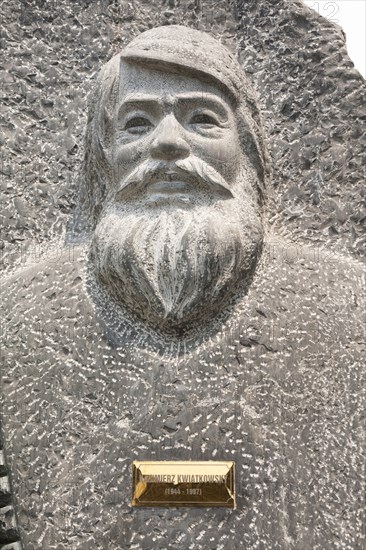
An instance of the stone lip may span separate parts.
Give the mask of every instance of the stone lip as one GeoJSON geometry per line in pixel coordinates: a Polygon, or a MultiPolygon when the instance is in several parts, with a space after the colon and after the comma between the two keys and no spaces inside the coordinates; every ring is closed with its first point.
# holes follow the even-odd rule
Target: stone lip
{"type": "Polygon", "coordinates": [[[150,160],[148,164],[133,171],[124,181],[116,193],[115,197],[117,201],[123,201],[124,199],[139,198],[143,195],[147,195],[153,192],[163,191],[167,193],[172,193],[176,191],[189,194],[193,193],[196,195],[207,194],[211,197],[213,192],[219,198],[228,198],[233,197],[233,193],[222,176],[211,168],[209,174],[204,177],[191,167],[189,160],[185,159],[184,161],[178,160],[174,162],[158,161],[154,161],[150,160]]]}

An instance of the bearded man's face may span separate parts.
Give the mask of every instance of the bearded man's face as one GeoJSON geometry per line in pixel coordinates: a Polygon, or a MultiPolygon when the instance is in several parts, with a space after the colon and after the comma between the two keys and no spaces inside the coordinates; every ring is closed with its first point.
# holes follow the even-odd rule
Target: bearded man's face
{"type": "Polygon", "coordinates": [[[121,306],[160,332],[182,334],[211,320],[242,289],[247,287],[260,251],[263,233],[255,187],[257,174],[245,156],[245,147],[240,143],[234,111],[230,101],[217,86],[199,79],[130,64],[123,62],[116,111],[114,115],[114,134],[109,153],[113,170],[112,181],[105,204],[93,236],[90,259],[97,280],[121,306]]]}

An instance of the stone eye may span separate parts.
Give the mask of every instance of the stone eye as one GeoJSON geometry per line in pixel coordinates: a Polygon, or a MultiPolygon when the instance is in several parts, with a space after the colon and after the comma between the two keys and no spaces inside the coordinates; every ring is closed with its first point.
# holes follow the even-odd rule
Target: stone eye
{"type": "Polygon", "coordinates": [[[202,125],[217,126],[218,124],[217,120],[212,116],[209,115],[205,113],[200,113],[193,116],[190,122],[192,124],[202,125]]]}
{"type": "Polygon", "coordinates": [[[147,132],[152,126],[151,122],[146,118],[141,116],[136,116],[127,121],[125,125],[124,130],[128,130],[131,133],[135,134],[139,134],[147,132]]]}

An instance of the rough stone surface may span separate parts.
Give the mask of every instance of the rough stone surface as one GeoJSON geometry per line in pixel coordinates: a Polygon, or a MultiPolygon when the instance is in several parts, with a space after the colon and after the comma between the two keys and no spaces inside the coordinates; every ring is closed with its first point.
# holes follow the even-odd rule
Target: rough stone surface
{"type": "Polygon", "coordinates": [[[363,542],[363,440],[361,388],[365,388],[361,291],[359,265],[339,256],[317,257],[312,250],[283,248],[279,242],[266,248],[250,291],[214,336],[197,340],[188,350],[179,350],[177,345],[161,347],[124,322],[118,347],[111,347],[86,293],[83,254],[75,249],[66,250],[61,262],[33,266],[21,278],[7,280],[7,292],[18,305],[7,324],[3,377],[5,399],[7,443],[20,523],[26,549],[174,549],[237,549],[240,542],[248,549],[361,550],[363,542]],[[131,461],[136,460],[236,460],[237,470],[237,511],[131,509],[131,461]]]}
{"type": "Polygon", "coordinates": [[[363,544],[364,434],[362,425],[365,351],[363,267],[359,259],[364,241],[361,149],[364,139],[363,81],[347,57],[341,31],[298,2],[270,1],[233,3],[187,2],[61,2],[7,2],[3,8],[3,42],[10,59],[2,67],[6,110],[1,122],[4,131],[3,198],[3,266],[9,273],[3,281],[2,381],[4,433],[11,479],[5,461],[1,473],[0,544],[18,539],[10,492],[12,482],[19,529],[26,549],[222,549],[251,548],[280,550],[361,550],[363,544]],[[82,152],[81,135],[85,122],[85,98],[97,70],[135,34],[160,24],[181,23],[209,31],[234,49],[259,94],[272,158],[273,185],[266,209],[267,224],[264,249],[251,284],[223,307],[215,324],[187,339],[161,337],[103,299],[103,293],[93,292],[86,269],[87,248],[58,246],[75,200],[76,174],[82,152]],[[133,459],[236,460],[238,510],[131,510],[131,463],[133,459]]]}
{"type": "Polygon", "coordinates": [[[3,27],[1,39],[4,53],[1,75],[4,107],[1,120],[3,151],[1,190],[1,246],[3,267],[9,269],[30,255],[39,257],[40,251],[52,248],[48,241],[62,235],[69,215],[75,202],[75,177],[82,154],[82,136],[86,118],[86,97],[101,65],[139,32],[158,25],[177,23],[208,31],[240,53],[241,62],[257,89],[266,121],[268,140],[272,150],[274,177],[273,198],[269,207],[269,220],[283,236],[305,242],[363,254],[365,193],[362,185],[364,157],[361,153],[365,137],[364,81],[347,56],[342,30],[298,1],[270,0],[234,2],[176,0],[136,1],[130,3],[122,1],[42,0],[22,1],[4,0],[1,9],[3,27]]]}

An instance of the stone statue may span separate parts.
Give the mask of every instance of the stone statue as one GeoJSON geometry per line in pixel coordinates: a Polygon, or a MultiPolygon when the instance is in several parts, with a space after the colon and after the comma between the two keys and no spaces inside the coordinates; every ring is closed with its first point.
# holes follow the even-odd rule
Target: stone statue
{"type": "MultiPolygon", "coordinates": [[[[288,243],[269,232],[264,208],[270,185],[270,167],[257,100],[233,55],[210,35],[174,24],[143,32],[102,68],[90,106],[81,176],[79,204],[63,252],[56,262],[46,260],[10,277],[4,288],[7,351],[4,362],[4,431],[20,529],[26,549],[134,548],[139,549],[239,548],[333,549],[338,536],[332,519],[338,506],[332,474],[346,468],[353,448],[337,424],[354,414],[356,403],[343,399],[349,377],[361,365],[361,268],[355,260],[288,243]],[[136,459],[167,460],[236,460],[238,510],[134,510],[130,508],[131,462],[136,459]],[[329,388],[328,372],[335,369],[338,374],[329,388]],[[331,438],[337,441],[336,449],[328,451],[331,438]]],[[[351,486],[349,497],[355,506],[342,521],[342,543],[355,537],[359,519],[357,486],[351,486]]]]}
{"type": "Polygon", "coordinates": [[[264,193],[269,170],[258,107],[238,64],[229,51],[208,35],[187,28],[171,26],[145,32],[106,65],[101,73],[88,125],[86,154],[83,178],[83,212],[93,233],[90,256],[90,268],[97,287],[105,289],[110,300],[136,315],[154,330],[180,336],[212,320],[239,291],[247,289],[261,251],[263,239],[262,212],[264,193]]]}

